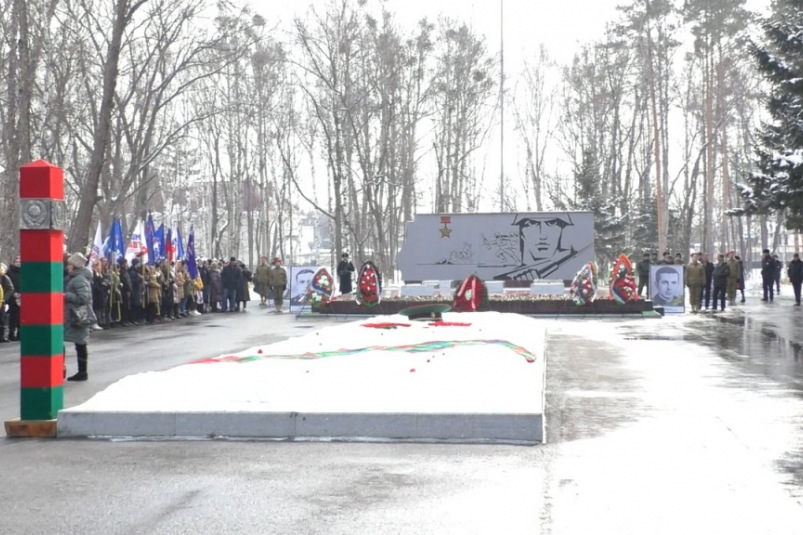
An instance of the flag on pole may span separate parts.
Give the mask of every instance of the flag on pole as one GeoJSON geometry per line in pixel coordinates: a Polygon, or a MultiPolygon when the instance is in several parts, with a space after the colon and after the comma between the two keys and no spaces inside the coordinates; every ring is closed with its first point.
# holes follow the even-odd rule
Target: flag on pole
{"type": "Polygon", "coordinates": [[[149,211],[145,227],[145,240],[148,254],[147,263],[149,265],[154,265],[157,261],[155,248],[154,247],[154,240],[155,230],[152,215],[149,211]]]}
{"type": "Polygon", "coordinates": [[[124,241],[120,219],[114,218],[112,224],[109,235],[106,242],[105,249],[105,255],[109,258],[111,263],[117,263],[120,257],[124,256],[124,241]]]}
{"type": "Polygon", "coordinates": [[[179,224],[176,229],[176,233],[173,238],[175,243],[174,242],[175,260],[184,260],[185,256],[185,253],[182,241],[181,233],[179,224]]]}
{"type": "Polygon", "coordinates": [[[166,231],[165,244],[165,252],[168,262],[172,263],[175,258],[175,251],[173,237],[172,232],[172,228],[168,227],[166,231]]]}
{"type": "Polygon", "coordinates": [[[153,239],[153,246],[155,258],[155,262],[159,263],[165,259],[164,242],[164,226],[162,223],[159,228],[155,231],[153,239]]]}
{"type": "Polygon", "coordinates": [[[142,262],[147,262],[148,256],[147,248],[143,240],[144,226],[141,220],[134,229],[132,233],[131,238],[125,253],[125,258],[130,261],[138,257],[142,262]]]}
{"type": "Polygon", "coordinates": [[[90,255],[89,262],[89,267],[91,267],[102,258],[104,257],[104,247],[101,228],[101,223],[99,220],[97,227],[95,236],[90,255]]]}
{"type": "Polygon", "coordinates": [[[189,234],[187,246],[187,268],[190,275],[193,280],[197,278],[198,274],[195,251],[194,238],[194,227],[192,226],[189,234]]]}

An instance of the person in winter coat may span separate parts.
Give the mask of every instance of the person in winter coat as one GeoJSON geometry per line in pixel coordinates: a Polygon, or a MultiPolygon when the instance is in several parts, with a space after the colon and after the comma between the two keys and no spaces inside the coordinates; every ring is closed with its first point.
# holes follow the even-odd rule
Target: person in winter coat
{"type": "Polygon", "coordinates": [[[13,299],[6,300],[9,306],[8,312],[9,318],[9,330],[8,337],[10,341],[19,341],[20,313],[21,313],[20,304],[20,291],[21,287],[20,280],[20,274],[21,260],[19,254],[9,268],[7,275],[11,282],[14,288],[13,299]]]}
{"type": "MultiPolygon", "coordinates": [[[[247,303],[251,300],[250,295],[249,284],[252,280],[252,273],[241,261],[240,266],[242,274],[242,282],[240,287],[240,291],[238,291],[238,303],[242,303],[242,310],[246,311],[247,303]]],[[[239,311],[239,304],[237,308],[239,311]]]]}
{"type": "Polygon", "coordinates": [[[144,293],[145,289],[143,272],[140,265],[140,260],[135,258],[131,263],[131,267],[129,270],[129,275],[131,282],[131,320],[134,325],[141,325],[144,317],[144,293]]]}
{"type": "Polygon", "coordinates": [[[184,266],[184,272],[185,276],[184,283],[184,297],[186,302],[185,309],[185,315],[194,316],[199,314],[195,310],[195,283],[186,266],[184,266]]]}
{"type": "Polygon", "coordinates": [[[761,270],[763,290],[762,302],[774,302],[774,282],[777,264],[770,254],[769,249],[764,249],[761,264],[761,270]]]}
{"type": "Polygon", "coordinates": [[[185,289],[186,281],[188,277],[182,261],[177,261],[175,267],[175,280],[177,295],[179,302],[179,313],[180,317],[186,317],[187,313],[187,302],[185,289]]]}
{"type": "Polygon", "coordinates": [[[782,272],[783,266],[783,262],[779,258],[777,254],[773,255],[773,259],[776,263],[775,267],[774,280],[776,287],[776,294],[780,296],[780,283],[782,272]]]}
{"type": "Polygon", "coordinates": [[[132,307],[131,304],[132,294],[131,277],[129,271],[127,260],[124,258],[119,259],[119,268],[121,287],[121,325],[125,327],[131,326],[132,322],[131,311],[132,307]]]}
{"type": "Polygon", "coordinates": [[[801,306],[801,286],[803,283],[803,264],[798,253],[794,253],[793,260],[789,263],[787,273],[793,288],[796,302],[795,306],[801,306]]]}
{"type": "Polygon", "coordinates": [[[730,277],[730,269],[723,254],[718,254],[718,262],[714,269],[713,278],[714,291],[713,302],[713,311],[717,312],[717,302],[720,301],[721,305],[721,310],[724,311],[726,304],[726,295],[728,280],[730,277]]]}
{"type": "Polygon", "coordinates": [[[707,253],[703,253],[701,263],[705,270],[706,277],[704,286],[702,290],[701,299],[701,303],[706,311],[709,308],[711,299],[711,292],[713,281],[713,275],[715,268],[714,264],[709,260],[709,256],[707,253]]]}
{"type": "Polygon", "coordinates": [[[159,315],[159,305],[161,297],[161,284],[159,278],[159,273],[154,266],[149,266],[146,274],[145,281],[147,289],[147,295],[146,318],[147,323],[152,324],[159,315]]]}
{"type": "Polygon", "coordinates": [[[684,276],[685,278],[685,284],[689,289],[690,301],[693,314],[699,313],[701,306],[701,299],[702,290],[705,284],[706,277],[705,268],[698,260],[698,254],[693,254],[691,263],[686,267],[684,276]]]}
{"type": "Polygon", "coordinates": [[[67,275],[64,285],[64,326],[64,343],[74,343],[77,355],[78,372],[67,379],[69,381],[86,381],[88,377],[88,342],[91,326],[88,322],[78,323],[75,315],[80,313],[80,309],[87,311],[92,311],[92,273],[86,266],[87,259],[78,252],[69,257],[67,264],[67,275]]]}
{"type": "Polygon", "coordinates": [[[737,262],[739,275],[737,283],[737,291],[741,292],[741,303],[744,304],[745,302],[745,287],[746,283],[745,274],[744,263],[739,255],[735,255],[735,259],[737,262]]]}
{"type": "Polygon", "coordinates": [[[209,261],[204,260],[199,270],[199,275],[201,279],[202,287],[202,300],[199,307],[199,312],[206,313],[209,309],[210,282],[209,275],[209,261]]]}
{"type": "Polygon", "coordinates": [[[641,261],[637,263],[638,283],[638,295],[641,296],[646,287],[649,295],[649,279],[651,262],[649,253],[644,253],[641,261]]]}
{"type": "Polygon", "coordinates": [[[238,290],[241,291],[242,279],[242,272],[238,265],[236,257],[231,257],[229,262],[223,269],[221,273],[221,278],[224,294],[225,309],[229,312],[234,312],[236,307],[238,290]]]}
{"type": "Polygon", "coordinates": [[[6,318],[5,305],[9,304],[14,298],[14,294],[16,290],[10,278],[7,274],[8,269],[6,265],[0,262],[0,285],[2,285],[3,295],[3,299],[0,303],[0,342],[5,343],[10,341],[5,331],[5,320],[6,318]]]}
{"type": "Polygon", "coordinates": [[[342,253],[342,259],[338,265],[337,270],[337,275],[339,279],[339,289],[341,294],[346,295],[350,294],[352,291],[352,279],[355,269],[353,264],[349,259],[348,253],[342,253]]]}
{"type": "Polygon", "coordinates": [[[260,296],[260,307],[264,307],[267,306],[267,300],[269,295],[270,279],[270,267],[267,263],[267,257],[263,256],[259,266],[257,266],[255,277],[256,289],[260,296]]]}
{"type": "Polygon", "coordinates": [[[681,253],[676,253],[674,263],[676,265],[685,265],[684,262],[683,258],[681,253]]]}
{"type": "Polygon", "coordinates": [[[727,261],[730,273],[727,285],[727,295],[728,303],[731,307],[735,305],[737,286],[740,274],[738,261],[736,260],[734,251],[730,251],[728,254],[728,261],[727,261]]]}
{"type": "Polygon", "coordinates": [[[277,313],[282,313],[283,297],[287,285],[287,273],[284,267],[282,267],[282,261],[278,258],[274,258],[273,267],[271,271],[271,285],[274,295],[275,308],[277,313]]]}
{"type": "Polygon", "coordinates": [[[212,262],[209,271],[209,296],[211,311],[214,312],[222,311],[222,306],[219,308],[223,300],[223,288],[218,264],[216,262],[212,262]]]}

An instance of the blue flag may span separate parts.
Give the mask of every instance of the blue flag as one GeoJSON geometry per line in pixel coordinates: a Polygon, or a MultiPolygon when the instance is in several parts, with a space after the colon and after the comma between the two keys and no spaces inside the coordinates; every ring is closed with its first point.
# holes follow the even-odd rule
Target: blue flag
{"type": "Polygon", "coordinates": [[[175,242],[175,260],[183,260],[185,257],[185,253],[180,229],[180,225],[181,224],[177,225],[176,234],[174,238],[175,242]]]}
{"type": "Polygon", "coordinates": [[[125,254],[125,246],[120,219],[114,218],[109,235],[104,246],[104,250],[111,263],[115,263],[125,254]]]}
{"type": "Polygon", "coordinates": [[[149,211],[145,228],[145,238],[148,256],[148,265],[155,265],[157,261],[156,256],[157,253],[154,246],[155,244],[155,230],[152,215],[149,211]]]}
{"type": "Polygon", "coordinates": [[[165,254],[164,239],[164,226],[162,223],[159,228],[155,232],[153,238],[154,242],[153,245],[154,253],[155,251],[156,262],[160,262],[164,260],[166,256],[165,254]]]}
{"type": "Polygon", "coordinates": [[[196,260],[194,240],[194,229],[191,225],[190,235],[189,233],[187,248],[187,268],[190,275],[194,280],[198,275],[198,270],[196,260]]]}

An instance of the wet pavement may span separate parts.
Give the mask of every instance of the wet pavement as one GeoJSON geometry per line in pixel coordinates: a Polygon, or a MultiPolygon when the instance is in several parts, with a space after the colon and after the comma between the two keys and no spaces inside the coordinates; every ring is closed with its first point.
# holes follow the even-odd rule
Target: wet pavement
{"type": "MultiPolygon", "coordinates": [[[[300,443],[209,441],[186,442],[0,441],[0,533],[158,534],[183,533],[333,533],[481,533],[618,534],[803,534],[803,324],[803,313],[784,295],[771,306],[754,299],[721,315],[669,317],[659,320],[550,320],[547,378],[547,444],[534,447],[422,444],[300,443]]],[[[92,351],[97,371],[90,382],[67,391],[68,400],[75,405],[119,376],[141,370],[162,368],[306,331],[314,323],[252,313],[202,319],[185,325],[96,336],[92,351]]],[[[0,409],[13,416],[16,399],[13,354],[4,346],[0,350],[0,409]]]]}

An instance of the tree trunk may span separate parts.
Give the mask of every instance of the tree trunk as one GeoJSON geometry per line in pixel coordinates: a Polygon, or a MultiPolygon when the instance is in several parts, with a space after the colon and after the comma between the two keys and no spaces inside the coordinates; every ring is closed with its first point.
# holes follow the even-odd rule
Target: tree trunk
{"type": "Polygon", "coordinates": [[[93,149],[88,173],[80,199],[78,211],[69,235],[69,250],[74,251],[82,250],[89,240],[93,209],[99,198],[98,189],[103,168],[107,145],[110,137],[111,117],[118,74],[118,64],[124,30],[133,13],[146,1],[140,0],[129,9],[129,0],[116,0],[114,27],[107,51],[102,82],[103,90],[100,108],[93,138],[93,149]]]}

